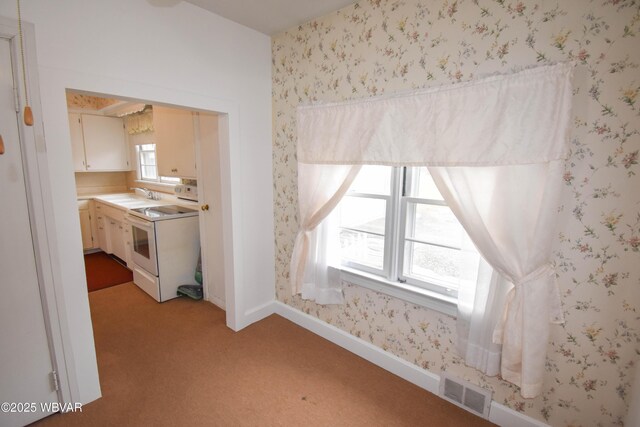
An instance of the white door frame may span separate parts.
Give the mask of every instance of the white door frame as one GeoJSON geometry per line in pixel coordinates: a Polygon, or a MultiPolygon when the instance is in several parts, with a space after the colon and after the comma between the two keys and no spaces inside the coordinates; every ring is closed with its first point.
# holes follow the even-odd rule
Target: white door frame
{"type": "Polygon", "coordinates": [[[23,123],[22,116],[25,104],[24,93],[24,85],[19,45],[18,24],[16,20],[0,16],[0,37],[10,39],[12,56],[15,65],[13,70],[17,87],[17,98],[19,106],[19,133],[22,152],[26,194],[32,234],[34,252],[42,306],[53,369],[57,372],[59,385],[58,398],[61,402],[71,402],[72,393],[71,389],[74,379],[70,379],[67,367],[72,361],[67,357],[70,352],[65,351],[70,342],[63,332],[64,320],[61,316],[63,297],[57,293],[56,281],[57,257],[54,232],[55,228],[54,218],[46,213],[52,211],[52,200],[48,191],[44,191],[43,183],[48,175],[46,147],[44,143],[44,136],[38,79],[34,25],[22,22],[26,71],[29,96],[34,117],[34,125],[30,128],[23,123]]]}
{"type": "MultiPolygon", "coordinates": [[[[210,113],[217,115],[218,129],[219,159],[222,212],[224,267],[224,274],[226,325],[236,332],[256,320],[246,318],[241,309],[241,287],[242,279],[241,258],[242,230],[238,222],[233,222],[233,212],[241,212],[239,192],[234,189],[240,181],[240,167],[237,162],[231,168],[232,156],[239,159],[239,146],[238,113],[236,105],[224,101],[206,98],[204,104],[174,101],[182,96],[180,91],[174,91],[166,98],[153,97],[152,99],[132,96],[134,89],[125,95],[107,91],[101,92],[77,85],[68,86],[64,89],[78,93],[106,98],[115,98],[134,102],[188,110],[193,112],[210,113]]],[[[205,159],[200,157],[201,143],[200,138],[195,138],[196,161],[199,180],[205,159]]],[[[203,279],[206,279],[207,271],[211,269],[207,263],[207,242],[201,242],[203,258],[203,279]]],[[[211,186],[207,186],[205,192],[199,195],[200,200],[213,198],[211,186]]],[[[208,287],[204,286],[204,299],[213,302],[208,287]]],[[[136,90],[144,84],[135,84],[136,90]]],[[[199,235],[203,235],[202,228],[199,235]]]]}

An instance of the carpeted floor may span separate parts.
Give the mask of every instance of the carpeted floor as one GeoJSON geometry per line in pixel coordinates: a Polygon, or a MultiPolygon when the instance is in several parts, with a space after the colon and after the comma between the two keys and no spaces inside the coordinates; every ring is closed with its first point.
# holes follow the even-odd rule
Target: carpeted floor
{"type": "Polygon", "coordinates": [[[119,263],[106,253],[102,252],[91,253],[84,256],[88,290],[90,292],[128,282],[133,281],[133,276],[131,271],[119,263]]]}
{"type": "Polygon", "coordinates": [[[83,413],[56,414],[36,423],[41,426],[372,426],[484,426],[493,425],[393,375],[347,351],[276,315],[271,316],[236,333],[225,327],[225,312],[209,303],[181,298],[158,304],[132,283],[89,294],[103,398],[83,407],[83,413]]]}

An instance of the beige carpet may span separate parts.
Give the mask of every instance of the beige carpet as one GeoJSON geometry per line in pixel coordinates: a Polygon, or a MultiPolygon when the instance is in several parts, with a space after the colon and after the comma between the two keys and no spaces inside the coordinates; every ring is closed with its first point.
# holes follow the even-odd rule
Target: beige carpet
{"type": "Polygon", "coordinates": [[[90,293],[90,300],[103,398],[84,406],[82,413],[55,414],[36,424],[44,426],[376,426],[487,426],[492,424],[452,405],[276,315],[271,316],[237,333],[225,327],[224,312],[210,303],[177,298],[159,305],[131,283],[90,293]]]}

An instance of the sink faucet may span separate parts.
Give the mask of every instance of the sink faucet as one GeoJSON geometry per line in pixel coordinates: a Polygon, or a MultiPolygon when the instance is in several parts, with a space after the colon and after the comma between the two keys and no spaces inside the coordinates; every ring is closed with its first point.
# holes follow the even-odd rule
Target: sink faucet
{"type": "Polygon", "coordinates": [[[148,199],[155,200],[159,200],[159,195],[156,193],[146,188],[134,187],[135,188],[131,188],[131,190],[139,190],[143,192],[148,199]]]}

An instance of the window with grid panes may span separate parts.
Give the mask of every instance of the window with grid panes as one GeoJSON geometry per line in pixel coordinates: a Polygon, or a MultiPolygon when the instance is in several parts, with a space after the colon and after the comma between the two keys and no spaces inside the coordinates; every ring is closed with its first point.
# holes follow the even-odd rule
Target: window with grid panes
{"type": "Polygon", "coordinates": [[[136,146],[138,161],[138,167],[140,180],[165,183],[170,184],[178,184],[181,182],[180,178],[170,177],[158,176],[158,172],[156,158],[156,151],[155,144],[143,144],[136,146]]]}
{"type": "Polygon", "coordinates": [[[466,235],[462,227],[442,198],[426,167],[363,166],[359,174],[338,206],[339,236],[341,252],[341,265],[352,271],[359,271],[380,277],[390,284],[405,284],[456,298],[460,278],[461,242],[466,235]]]}

